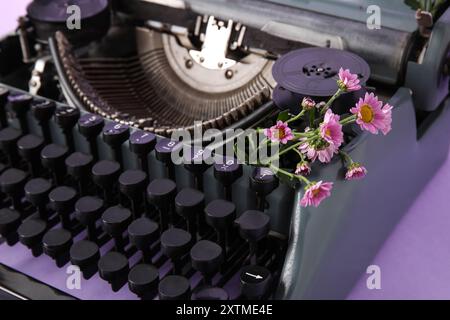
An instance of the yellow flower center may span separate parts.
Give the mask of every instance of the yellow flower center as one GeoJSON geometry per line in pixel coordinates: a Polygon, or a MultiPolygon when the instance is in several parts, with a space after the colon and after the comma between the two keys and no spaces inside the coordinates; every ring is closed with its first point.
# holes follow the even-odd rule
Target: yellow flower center
{"type": "Polygon", "coordinates": [[[361,118],[363,122],[368,123],[372,122],[373,118],[374,118],[374,114],[372,108],[367,104],[365,104],[361,106],[360,110],[361,118]]]}
{"type": "Polygon", "coordinates": [[[283,129],[277,129],[276,131],[275,129],[274,135],[276,138],[281,140],[282,139],[285,137],[285,130],[283,129]]]}
{"type": "Polygon", "coordinates": [[[326,136],[330,136],[331,135],[331,131],[329,128],[325,130],[325,134],[326,136]]]}
{"type": "Polygon", "coordinates": [[[312,193],[314,197],[318,195],[320,191],[320,189],[318,188],[313,190],[312,189],[312,193]]]}

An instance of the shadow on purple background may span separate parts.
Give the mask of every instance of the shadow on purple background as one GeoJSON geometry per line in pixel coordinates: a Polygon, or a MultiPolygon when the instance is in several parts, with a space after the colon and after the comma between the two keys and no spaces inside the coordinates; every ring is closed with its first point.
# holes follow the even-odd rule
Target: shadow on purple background
{"type": "MultiPolygon", "coordinates": [[[[450,299],[450,194],[449,190],[450,172],[450,158],[426,187],[387,240],[372,263],[381,267],[381,290],[369,290],[366,286],[367,275],[363,275],[348,297],[350,299],[450,299]]],[[[0,2],[0,35],[13,31],[18,17],[25,12],[25,5],[31,1],[25,0],[4,1],[0,2]]]]}

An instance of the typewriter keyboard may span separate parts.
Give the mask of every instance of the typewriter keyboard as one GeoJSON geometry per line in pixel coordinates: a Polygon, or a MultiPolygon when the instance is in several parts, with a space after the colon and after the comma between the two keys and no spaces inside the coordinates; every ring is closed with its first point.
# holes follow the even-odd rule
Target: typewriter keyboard
{"type": "MultiPolygon", "coordinates": [[[[91,114],[2,86],[0,90],[0,263],[79,299],[200,299],[219,300],[271,298],[275,292],[284,261],[294,192],[265,169],[241,165],[232,157],[220,164],[190,163],[173,165],[170,154],[182,147],[180,143],[91,114]],[[73,278],[77,271],[82,276],[78,286],[73,278]]],[[[199,155],[194,147],[192,154],[183,156],[192,158],[199,155]]]]}

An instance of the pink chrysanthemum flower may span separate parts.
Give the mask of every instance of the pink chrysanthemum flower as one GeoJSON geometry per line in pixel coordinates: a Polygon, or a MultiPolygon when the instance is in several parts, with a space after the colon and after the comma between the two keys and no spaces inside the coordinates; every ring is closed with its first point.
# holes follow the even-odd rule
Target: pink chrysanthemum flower
{"type": "Polygon", "coordinates": [[[365,167],[358,163],[352,163],[348,168],[346,173],[345,175],[345,179],[348,180],[357,180],[361,179],[365,177],[367,173],[367,169],[365,167]]]}
{"type": "Polygon", "coordinates": [[[331,195],[331,191],[333,186],[333,182],[326,182],[320,181],[318,182],[313,182],[305,188],[305,193],[300,202],[301,206],[305,207],[309,206],[313,206],[318,207],[321,202],[325,199],[331,195]]]}
{"type": "Polygon", "coordinates": [[[372,93],[366,93],[364,99],[360,98],[358,102],[355,107],[350,109],[350,112],[357,115],[356,123],[364,130],[371,132],[373,134],[378,134],[378,131],[380,131],[385,135],[391,130],[392,116],[392,109],[393,107],[388,104],[383,105],[382,101],[378,100],[378,98],[372,93]]]}
{"type": "Polygon", "coordinates": [[[340,68],[339,73],[339,79],[337,82],[340,89],[347,92],[356,91],[361,89],[361,86],[359,85],[360,81],[357,74],[352,74],[349,69],[346,69],[340,68]]]}
{"type": "Polygon", "coordinates": [[[315,101],[309,97],[304,97],[301,104],[303,108],[303,109],[308,110],[313,110],[316,105],[315,101]]]}
{"type": "Polygon", "coordinates": [[[338,153],[338,147],[325,141],[324,141],[318,145],[312,145],[308,143],[304,143],[299,146],[299,151],[306,155],[309,160],[314,161],[318,160],[323,163],[329,163],[334,155],[334,154],[338,153]]]}
{"type": "Polygon", "coordinates": [[[311,172],[311,168],[308,162],[306,161],[302,161],[297,164],[295,172],[296,175],[301,175],[306,176],[310,174],[311,172]]]}
{"type": "Polygon", "coordinates": [[[280,142],[281,144],[285,144],[289,141],[293,139],[294,137],[291,130],[288,126],[288,124],[284,122],[279,120],[275,125],[269,128],[264,129],[264,135],[268,138],[273,142],[280,142]]]}
{"type": "Polygon", "coordinates": [[[342,125],[340,123],[340,116],[335,114],[329,109],[328,109],[325,114],[323,123],[320,126],[320,134],[323,139],[329,143],[334,145],[335,147],[339,148],[344,141],[342,129],[342,125]]]}

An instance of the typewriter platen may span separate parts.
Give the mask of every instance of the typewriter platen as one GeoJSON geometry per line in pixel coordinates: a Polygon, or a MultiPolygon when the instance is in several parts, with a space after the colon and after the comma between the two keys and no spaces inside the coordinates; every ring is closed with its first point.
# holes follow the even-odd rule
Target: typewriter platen
{"type": "MultiPolygon", "coordinates": [[[[347,2],[345,7],[338,1],[231,1],[173,0],[81,1],[34,1],[30,4],[15,33],[2,39],[0,72],[2,76],[0,125],[1,166],[0,257],[0,287],[19,298],[34,299],[78,298],[83,299],[259,299],[344,298],[412,200],[448,154],[449,142],[435,137],[448,135],[450,12],[445,5],[434,13],[435,22],[424,29],[418,25],[413,7],[380,0],[384,20],[380,30],[366,27],[368,2],[363,1],[347,2]],[[336,50],[332,56],[357,54],[368,63],[361,64],[361,75],[367,86],[394,104],[394,130],[387,140],[355,135],[347,150],[367,164],[373,174],[358,188],[358,202],[348,196],[356,187],[345,185],[331,172],[339,166],[338,162],[320,171],[318,178],[327,177],[339,185],[339,193],[318,209],[299,208],[301,191],[290,188],[264,169],[238,165],[234,158],[217,165],[173,165],[169,156],[182,145],[169,137],[180,128],[194,131],[194,121],[202,120],[201,129],[249,128],[269,121],[276,110],[286,108],[303,95],[315,95],[311,88],[297,84],[298,91],[286,94],[286,88],[272,76],[272,69],[279,57],[291,51],[310,47],[336,50]],[[81,29],[69,28],[68,7],[75,4],[80,8],[81,29]],[[81,290],[70,280],[72,264],[82,270],[81,290]],[[406,165],[395,164],[400,157],[411,159],[406,165]],[[373,192],[386,201],[371,202],[373,192]],[[400,197],[393,190],[404,190],[400,197]]],[[[332,57],[301,53],[299,65],[292,72],[315,77],[319,85],[336,74],[332,57]]],[[[196,157],[196,149],[186,157],[196,157]]]]}

